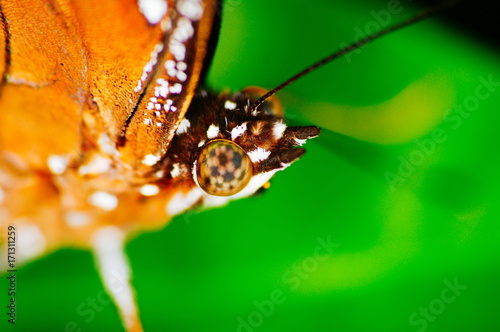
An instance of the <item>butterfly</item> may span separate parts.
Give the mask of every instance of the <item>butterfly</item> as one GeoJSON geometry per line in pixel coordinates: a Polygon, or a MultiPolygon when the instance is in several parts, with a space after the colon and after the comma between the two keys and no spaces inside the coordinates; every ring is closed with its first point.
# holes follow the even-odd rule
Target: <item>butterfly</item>
{"type": "Polygon", "coordinates": [[[287,127],[278,109],[253,106],[257,89],[244,90],[237,94],[215,93],[200,87],[205,61],[210,60],[219,20],[218,1],[180,0],[176,1],[42,1],[8,2],[2,4],[4,31],[3,89],[0,105],[2,120],[2,191],[5,203],[3,228],[9,227],[18,234],[17,250],[9,258],[9,266],[12,271],[20,261],[33,259],[64,246],[84,247],[93,251],[104,283],[116,303],[125,326],[130,331],[142,331],[130,277],[128,261],[123,252],[124,241],[135,233],[164,226],[171,217],[197,206],[212,207],[224,205],[229,201],[253,195],[278,171],[286,168],[305,152],[300,146],[320,133],[317,127],[287,127]],[[114,287],[122,279],[124,287],[114,287]]]}
{"type": "MultiPolygon", "coordinates": [[[[119,148],[120,155],[131,155],[134,157],[129,158],[132,162],[132,164],[127,164],[125,168],[133,170],[131,177],[138,177],[143,178],[149,176],[148,172],[149,172],[148,168],[144,166],[153,166],[156,164],[148,165],[149,163],[153,163],[153,158],[155,159],[159,158],[153,153],[148,153],[151,151],[138,151],[142,149],[138,149],[131,147],[128,151],[127,145],[130,140],[126,135],[127,130],[125,130],[125,138],[121,138],[117,140],[119,148]],[[137,155],[134,155],[139,152],[143,154],[137,155]],[[138,169],[135,169],[136,166],[138,166],[138,169]],[[148,157],[152,155],[154,157],[148,157]]],[[[126,120],[120,121],[129,124],[127,125],[133,127],[135,123],[141,123],[145,124],[150,125],[146,114],[137,114],[143,117],[139,120],[133,117],[129,121],[129,117],[122,117],[126,120]]],[[[159,190],[147,185],[150,183],[144,184],[140,182],[137,184],[137,188],[140,194],[146,198],[144,199],[148,199],[149,195],[142,195],[145,193],[147,194],[159,190]]],[[[113,198],[109,197],[111,196],[102,195],[95,197],[96,202],[101,201],[107,202],[106,204],[111,204],[109,205],[101,206],[107,208],[115,204],[113,198]]],[[[106,163],[102,161],[99,157],[91,159],[97,159],[97,162],[92,162],[84,165],[90,169],[97,166],[97,168],[102,167],[107,167],[103,165],[106,163]]],[[[58,171],[62,164],[66,163],[63,159],[62,162],[56,158],[52,162],[52,168],[58,171]]],[[[141,61],[147,64],[154,56],[155,46],[156,48],[157,44],[152,45],[153,52],[146,54],[148,55],[145,60],[141,61]]],[[[215,131],[215,129],[209,132],[210,127],[211,123],[205,128],[205,133],[207,134],[207,139],[210,139],[208,136],[212,136],[215,131]]],[[[178,65],[176,65],[175,71],[178,79],[184,76],[179,71],[178,65]]],[[[137,81],[133,81],[135,85],[129,86],[133,88],[128,91],[136,89],[139,85],[140,80],[135,80],[137,81]]],[[[76,213],[75,217],[76,223],[83,222],[80,215],[76,213]]],[[[156,106],[151,99],[146,106],[146,110],[149,105],[149,102],[153,102],[153,110],[150,111],[156,112],[156,106]]],[[[115,133],[117,137],[123,137],[123,130],[115,133]]],[[[191,126],[195,119],[191,119],[187,116],[182,119],[187,119],[188,119],[191,126]]],[[[136,135],[138,139],[142,139],[143,137],[147,137],[147,135],[143,135],[139,133],[136,135]]],[[[108,239],[113,238],[113,234],[109,233],[103,238],[108,239]]],[[[180,120],[181,128],[187,127],[186,122],[182,125],[182,120],[180,120]]],[[[107,187],[115,186],[114,182],[113,184],[106,184],[107,187]]],[[[104,136],[103,141],[106,146],[107,141],[104,136]]],[[[162,147],[157,148],[156,146],[152,148],[161,150],[162,147]]],[[[157,225],[150,226],[151,227],[162,227],[157,225]]],[[[229,108],[233,107],[231,103],[229,103],[229,108]]],[[[44,137],[50,136],[46,132],[44,137]]],[[[182,169],[181,165],[179,165],[180,172],[182,169]]],[[[133,212],[132,210],[128,210],[127,213],[133,212]]],[[[156,162],[162,162],[161,158],[156,162]]],[[[97,191],[100,193],[104,193],[104,191],[97,191]]],[[[174,7],[170,5],[167,7],[171,8],[174,7]]],[[[177,91],[178,88],[174,88],[174,91],[177,91]]],[[[99,139],[97,139],[97,144],[99,144],[99,139]]],[[[111,149],[110,148],[110,152],[115,153],[111,149]]],[[[115,187],[120,187],[120,183],[115,187]]],[[[162,119],[159,123],[163,124],[162,119]]],[[[157,123],[152,123],[152,125],[156,125],[157,123]]],[[[237,130],[235,136],[239,133],[237,130]]],[[[211,139],[215,139],[217,137],[212,137],[211,139]]],[[[142,76],[142,72],[138,73],[142,76]]],[[[133,138],[135,134],[131,134],[133,138]]],[[[53,137],[56,139],[61,137],[53,137]]],[[[200,140],[197,144],[201,144],[200,140]]],[[[93,147],[85,147],[90,149],[93,147]]],[[[183,197],[184,201],[187,197],[183,197]]],[[[82,171],[83,174],[87,171],[82,171]]],[[[94,129],[96,127],[90,126],[94,129]]],[[[180,68],[183,68],[182,64],[180,68]]],[[[121,127],[120,125],[115,127],[121,127]]],[[[187,134],[186,132],[181,134],[187,134]]],[[[71,163],[68,163],[67,167],[71,163]]],[[[171,71],[174,72],[173,68],[171,71]]],[[[180,132],[184,131],[181,129],[180,132]]],[[[172,168],[171,172],[174,170],[172,168]]],[[[164,219],[166,218],[162,217],[164,221],[164,219]]],[[[198,60],[198,62],[200,61],[202,60],[198,60]]],[[[105,125],[102,127],[106,127],[105,125]]],[[[235,126],[233,129],[237,127],[235,126]]],[[[148,147],[148,149],[150,148],[152,147],[148,147]]],[[[140,77],[139,75],[136,76],[140,77]]],[[[179,130],[177,129],[178,133],[179,130]]],[[[232,136],[232,129],[231,134],[232,136]]],[[[220,132],[220,126],[219,129],[220,132]]],[[[174,67],[169,67],[172,68],[174,67]]],[[[201,76],[201,71],[200,74],[201,76]]],[[[147,97],[142,97],[145,98],[147,97]]],[[[234,102],[236,101],[231,101],[234,102]]],[[[167,121],[169,120],[164,120],[167,121]]],[[[147,129],[146,132],[147,134],[147,129]]],[[[313,136],[315,135],[310,135],[313,136]]],[[[157,195],[152,195],[155,196],[157,195]]],[[[50,165],[49,166],[50,169],[50,165]]]]}

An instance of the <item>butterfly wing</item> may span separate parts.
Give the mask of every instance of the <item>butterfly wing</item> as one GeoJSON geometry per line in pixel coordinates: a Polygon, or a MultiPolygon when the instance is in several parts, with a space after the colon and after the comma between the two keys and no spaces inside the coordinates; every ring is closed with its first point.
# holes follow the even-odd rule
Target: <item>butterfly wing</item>
{"type": "Polygon", "coordinates": [[[6,78],[1,93],[2,146],[4,151],[13,151],[28,168],[45,168],[50,155],[64,155],[77,159],[85,145],[114,144],[123,134],[122,162],[137,168],[150,166],[142,163],[146,154],[160,158],[166,151],[176,128],[186,112],[199,79],[206,53],[216,7],[215,1],[169,1],[166,5],[165,14],[160,22],[154,24],[142,13],[135,0],[117,1],[49,1],[22,0],[1,2],[4,33],[1,70],[6,78]],[[158,104],[162,108],[158,117],[158,104]]]}
{"type": "MultiPolygon", "coordinates": [[[[188,108],[200,78],[203,69],[204,59],[207,54],[216,6],[214,2],[205,4],[197,1],[179,1],[176,5],[177,10],[173,16],[168,18],[165,24],[167,33],[163,41],[156,45],[157,55],[153,56],[152,63],[160,63],[149,75],[144,75],[138,83],[135,91],[141,91],[141,87],[146,84],[145,88],[141,93],[138,101],[122,132],[122,145],[120,152],[123,161],[132,167],[138,174],[143,175],[152,166],[164,156],[176,131],[188,108]]],[[[149,70],[148,65],[144,69],[143,74],[149,70]]]]}

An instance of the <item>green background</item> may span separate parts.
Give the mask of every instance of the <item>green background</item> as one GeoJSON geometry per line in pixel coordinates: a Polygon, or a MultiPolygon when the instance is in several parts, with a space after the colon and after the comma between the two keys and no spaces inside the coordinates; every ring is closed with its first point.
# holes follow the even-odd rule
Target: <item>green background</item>
{"type": "MultiPolygon", "coordinates": [[[[239,201],[224,208],[179,216],[164,230],[139,236],[127,245],[145,331],[500,331],[498,154],[500,86],[480,100],[475,96],[482,77],[500,81],[498,54],[434,18],[370,44],[348,62],[344,57],[316,71],[279,94],[291,123],[313,124],[326,128],[321,136],[306,145],[308,152],[300,161],[274,178],[271,187],[262,196],[239,201]],[[475,110],[461,114],[453,106],[475,101],[479,100],[475,110]],[[335,243],[329,254],[319,247],[322,240],[335,243]],[[402,91],[417,81],[421,85],[400,97],[402,91]],[[401,177],[400,182],[387,181],[387,172],[401,177]],[[392,105],[386,113],[377,106],[392,105]],[[449,284],[462,285],[454,293],[449,284]]],[[[370,12],[387,9],[387,1],[353,4],[323,0],[303,2],[227,0],[218,50],[208,81],[213,88],[237,90],[249,85],[273,87],[306,66],[353,40],[356,26],[362,30],[375,18],[370,12]]],[[[103,292],[89,252],[62,250],[26,266],[18,272],[18,331],[63,331],[67,321],[75,321],[83,331],[123,331],[115,308],[110,304],[98,308],[93,319],[78,315],[76,307],[103,292]]],[[[391,15],[391,25],[416,13],[404,0],[402,13],[391,15]]]]}

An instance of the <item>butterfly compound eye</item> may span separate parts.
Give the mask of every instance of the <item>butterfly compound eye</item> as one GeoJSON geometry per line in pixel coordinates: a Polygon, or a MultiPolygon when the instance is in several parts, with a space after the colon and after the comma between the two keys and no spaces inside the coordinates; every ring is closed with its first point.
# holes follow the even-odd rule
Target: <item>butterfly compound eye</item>
{"type": "Polygon", "coordinates": [[[217,196],[229,196],[237,193],[246,187],[253,174],[253,167],[249,158],[245,152],[239,145],[227,140],[214,140],[205,145],[197,158],[196,173],[197,179],[199,187],[209,194],[217,196]]]}

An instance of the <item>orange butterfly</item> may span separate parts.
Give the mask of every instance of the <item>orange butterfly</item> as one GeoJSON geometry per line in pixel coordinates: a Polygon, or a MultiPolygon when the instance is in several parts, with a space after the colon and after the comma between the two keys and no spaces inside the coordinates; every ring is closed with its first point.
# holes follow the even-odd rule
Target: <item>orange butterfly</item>
{"type": "MultiPolygon", "coordinates": [[[[62,1],[21,0],[1,2],[1,16],[4,34],[0,46],[0,64],[3,78],[0,102],[0,171],[2,204],[0,210],[2,231],[10,226],[20,237],[11,236],[18,246],[9,268],[65,246],[88,248],[93,251],[105,286],[116,304],[127,331],[142,331],[127,259],[123,251],[124,242],[133,234],[163,227],[171,217],[195,206],[221,206],[232,200],[252,195],[278,171],[287,167],[305,152],[297,147],[319,134],[317,127],[288,127],[284,124],[279,104],[271,98],[260,107],[252,106],[263,91],[254,88],[232,95],[226,93],[215,94],[199,86],[205,63],[210,60],[219,19],[217,1],[185,0],[124,1],[84,0],[62,1]],[[125,287],[115,287],[117,282],[125,280],[125,287]]],[[[5,240],[2,249],[7,250],[9,246],[5,240]]]]}

